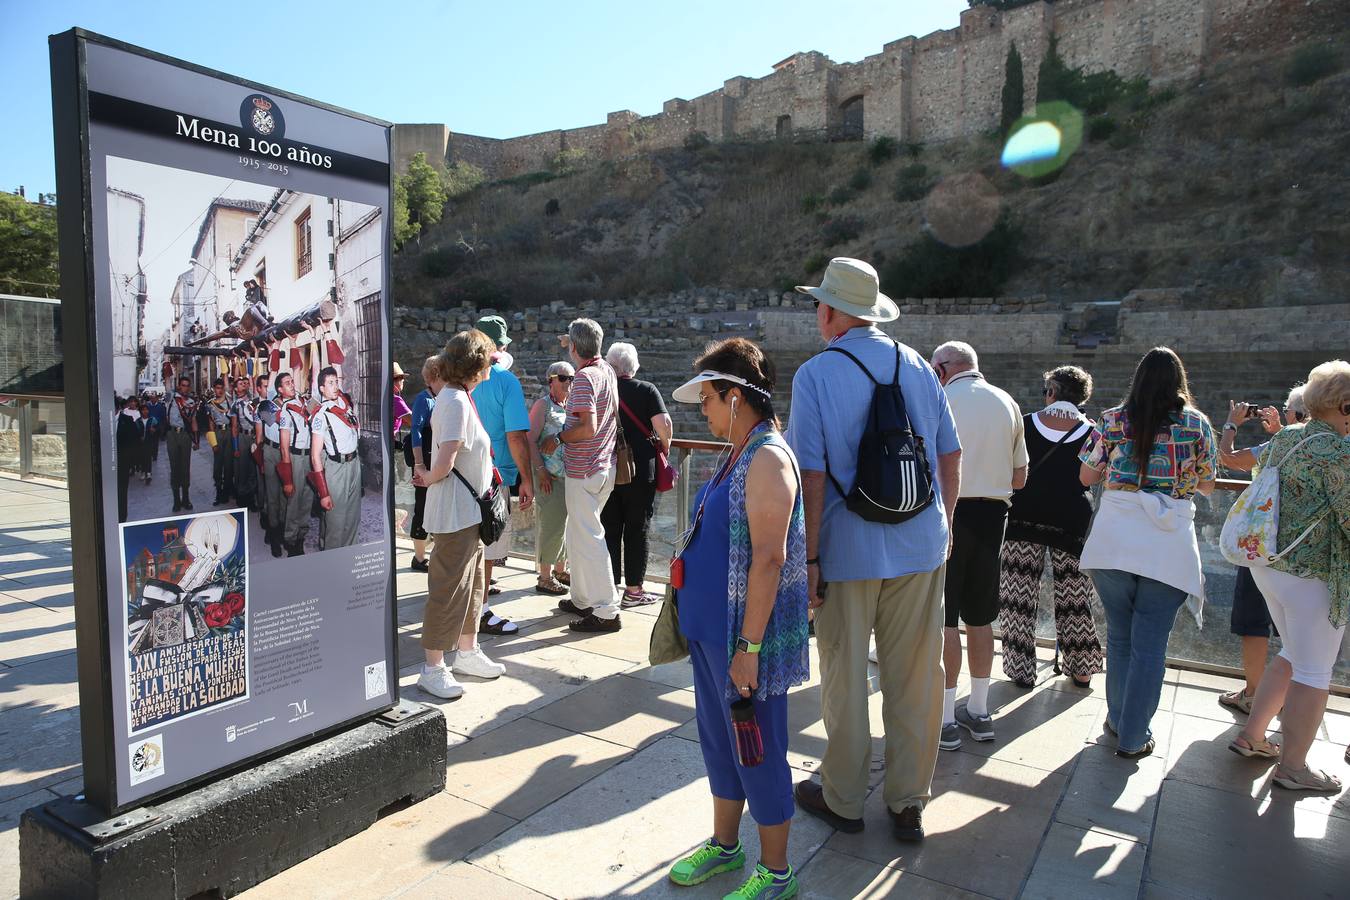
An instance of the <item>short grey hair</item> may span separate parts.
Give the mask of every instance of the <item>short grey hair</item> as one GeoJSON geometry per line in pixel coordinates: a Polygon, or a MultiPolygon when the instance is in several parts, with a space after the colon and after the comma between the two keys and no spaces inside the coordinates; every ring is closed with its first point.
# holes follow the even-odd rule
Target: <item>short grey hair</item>
{"type": "Polygon", "coordinates": [[[1292,388],[1287,396],[1285,403],[1285,408],[1291,412],[1303,417],[1307,417],[1308,413],[1306,405],[1304,401],[1304,393],[1306,385],[1301,384],[1292,388]]]}
{"type": "Polygon", "coordinates": [[[639,368],[638,354],[635,346],[628,342],[615,342],[610,346],[605,359],[616,371],[618,375],[630,377],[634,376],[639,368]]]}
{"type": "Polygon", "coordinates": [[[575,375],[574,367],[570,363],[563,361],[551,363],[546,372],[546,379],[551,379],[556,375],[575,375]]]}
{"type": "Polygon", "coordinates": [[[969,364],[975,370],[979,370],[978,356],[975,350],[970,344],[959,341],[948,341],[937,347],[933,352],[931,360],[943,359],[945,361],[951,361],[969,364]]]}
{"type": "Polygon", "coordinates": [[[598,357],[603,339],[603,330],[599,324],[592,319],[580,318],[570,322],[568,331],[571,347],[582,360],[598,357]]]}

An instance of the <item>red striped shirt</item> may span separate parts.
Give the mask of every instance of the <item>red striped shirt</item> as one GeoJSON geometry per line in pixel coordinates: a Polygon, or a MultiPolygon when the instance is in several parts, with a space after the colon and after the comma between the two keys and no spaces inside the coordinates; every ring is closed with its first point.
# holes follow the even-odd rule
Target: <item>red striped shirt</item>
{"type": "Polygon", "coordinates": [[[564,464],[567,477],[588,478],[612,466],[618,426],[615,397],[617,381],[614,371],[605,360],[597,360],[578,370],[572,383],[566,407],[566,429],[575,426],[580,421],[579,412],[591,412],[597,429],[595,436],[587,440],[564,443],[564,464]]]}

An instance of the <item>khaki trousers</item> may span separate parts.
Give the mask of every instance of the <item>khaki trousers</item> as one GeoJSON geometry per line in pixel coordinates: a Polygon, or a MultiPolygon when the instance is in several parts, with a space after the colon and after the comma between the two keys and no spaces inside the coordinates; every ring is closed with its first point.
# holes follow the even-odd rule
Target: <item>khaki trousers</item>
{"type": "Polygon", "coordinates": [[[848,818],[861,818],[868,785],[871,745],[868,711],[868,665],[869,635],[876,633],[885,745],[884,800],[895,813],[909,806],[923,807],[930,798],[941,728],[944,675],[942,664],[944,565],[933,571],[889,579],[829,583],[826,603],[818,609],[815,621],[822,680],[822,709],[828,744],[820,769],[825,800],[834,812],[848,818]]]}
{"type": "Polygon", "coordinates": [[[350,546],[356,543],[361,517],[362,482],[361,461],[358,457],[343,463],[329,458],[324,463],[324,471],[334,508],[323,512],[319,522],[320,550],[350,546]]]}
{"type": "Polygon", "coordinates": [[[566,478],[564,492],[567,515],[565,530],[566,548],[571,570],[571,600],[575,606],[593,613],[598,619],[613,620],[619,613],[618,594],[614,585],[608,549],[600,514],[614,487],[615,471],[612,466],[588,478],[566,478]]]}
{"type": "Polygon", "coordinates": [[[483,546],[479,534],[480,527],[476,524],[456,532],[436,534],[429,560],[428,591],[424,614],[422,645],[427,650],[453,651],[457,648],[460,635],[477,634],[484,588],[483,546]]]}
{"type": "Polygon", "coordinates": [[[285,497],[284,538],[286,544],[303,544],[309,531],[314,497],[314,492],[306,477],[311,470],[309,449],[292,452],[290,458],[294,491],[290,497],[285,497]]]}
{"type": "Polygon", "coordinates": [[[564,534],[567,521],[566,486],[564,477],[553,477],[552,490],[546,493],[541,490],[535,495],[535,504],[537,528],[536,548],[537,552],[537,562],[541,565],[553,566],[567,558],[564,549],[564,534]]]}

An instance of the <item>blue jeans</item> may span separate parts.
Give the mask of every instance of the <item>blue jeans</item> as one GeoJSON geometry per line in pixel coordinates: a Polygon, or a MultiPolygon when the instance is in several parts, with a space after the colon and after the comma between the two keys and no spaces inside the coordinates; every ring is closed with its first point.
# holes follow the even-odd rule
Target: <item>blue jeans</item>
{"type": "Polygon", "coordinates": [[[1150,578],[1118,570],[1092,570],[1090,574],[1104,606],[1108,625],[1106,658],[1107,722],[1118,734],[1118,747],[1128,753],[1141,749],[1153,735],[1149,726],[1159,702],[1164,675],[1167,641],[1177,613],[1186,599],[1186,592],[1150,578]]]}

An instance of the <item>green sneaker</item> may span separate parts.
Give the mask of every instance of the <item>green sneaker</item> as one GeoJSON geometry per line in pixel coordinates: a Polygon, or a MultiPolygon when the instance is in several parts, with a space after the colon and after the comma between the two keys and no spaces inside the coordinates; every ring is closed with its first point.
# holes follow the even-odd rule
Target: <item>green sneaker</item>
{"type": "Polygon", "coordinates": [[[734,892],[725,896],[722,900],[785,900],[796,895],[798,891],[798,884],[795,874],[790,867],[786,876],[776,876],[761,864],[757,864],[755,871],[747,881],[734,892]]]}
{"type": "Polygon", "coordinates": [[[710,839],[707,843],[688,856],[676,862],[669,871],[669,877],[672,882],[684,886],[692,886],[702,883],[719,874],[741,868],[745,865],[745,854],[739,842],[733,851],[728,852],[714,839],[710,839]]]}

